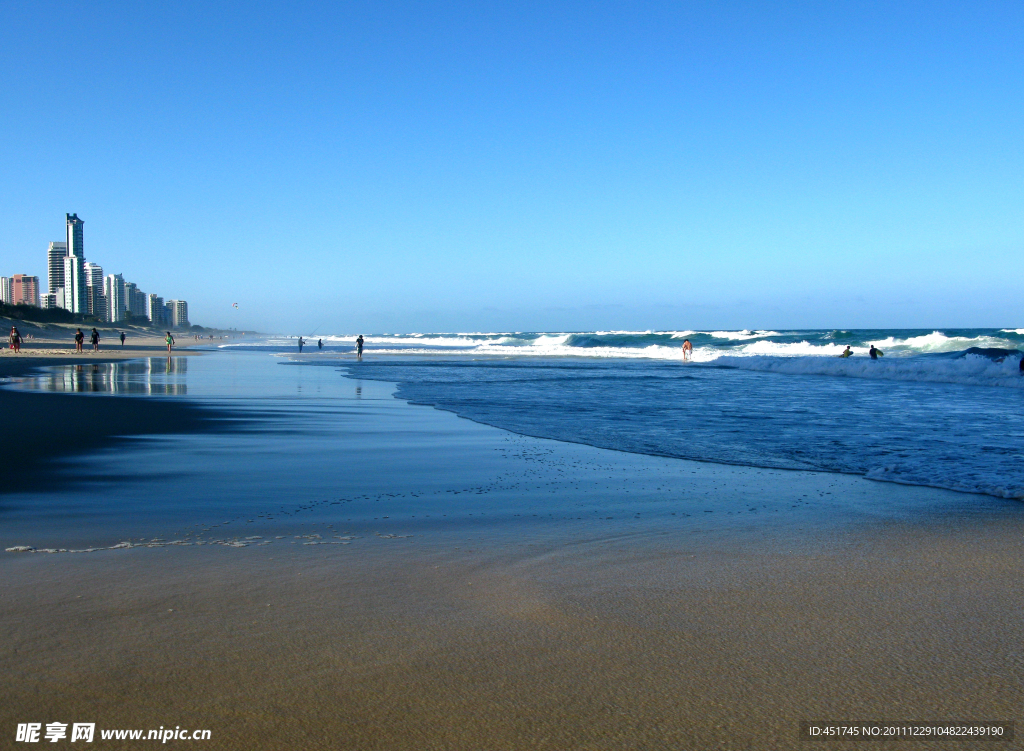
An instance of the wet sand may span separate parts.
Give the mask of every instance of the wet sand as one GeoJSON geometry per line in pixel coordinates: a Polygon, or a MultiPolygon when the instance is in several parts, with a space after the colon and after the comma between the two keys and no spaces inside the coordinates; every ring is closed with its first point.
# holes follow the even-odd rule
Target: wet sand
{"type": "MultiPolygon", "coordinates": [[[[1024,698],[1024,585],[1024,515],[1014,502],[825,474],[731,467],[632,455],[520,437],[394,401],[354,402],[352,423],[333,417],[352,437],[337,459],[381,492],[364,503],[392,515],[360,521],[350,536],[336,500],[296,501],[303,513],[248,527],[244,515],[227,527],[247,548],[216,544],[196,531],[185,545],[72,554],[7,553],[0,560],[0,732],[13,734],[17,722],[96,722],[99,728],[209,728],[208,748],[498,749],[801,748],[799,721],[879,720],[1014,721],[1024,698]],[[427,497],[396,501],[401,468],[423,488],[436,467],[439,496],[475,499],[457,520],[416,519],[427,497]],[[620,504],[609,518],[590,519],[595,496],[603,492],[620,504]],[[507,477],[501,490],[482,496],[479,475],[507,477]],[[509,500],[525,512],[474,521],[509,500]],[[286,523],[322,534],[284,533],[286,523]]],[[[914,748],[1007,748],[1018,743],[915,742],[914,748]]],[[[826,748],[860,748],[863,744],[829,742],[826,748]]]]}

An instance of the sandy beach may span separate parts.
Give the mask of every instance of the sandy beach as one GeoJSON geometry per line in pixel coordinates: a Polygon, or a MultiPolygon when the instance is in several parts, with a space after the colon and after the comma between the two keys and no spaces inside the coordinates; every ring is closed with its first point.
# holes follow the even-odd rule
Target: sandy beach
{"type": "MultiPolygon", "coordinates": [[[[207,728],[210,748],[497,749],[800,748],[800,721],[1014,721],[1021,705],[1024,514],[1016,502],[831,474],[732,467],[616,452],[513,435],[435,410],[394,401],[385,384],[342,379],[330,368],[296,367],[302,393],[345,392],[278,432],[274,450],[281,464],[221,485],[199,462],[203,453],[253,451],[252,437],[213,437],[187,422],[171,424],[182,436],[167,444],[122,444],[126,462],[142,465],[157,448],[168,498],[193,492],[217,509],[176,507],[136,522],[154,534],[130,547],[87,553],[5,553],[0,559],[0,715],[5,734],[20,722],[96,722],[98,728],[207,728]],[[295,445],[296,456],[322,452],[332,463],[313,462],[312,483],[285,494],[275,482],[300,424],[312,437],[295,445]],[[216,507],[231,486],[249,501],[216,507]],[[330,442],[314,420],[328,420],[337,432],[330,442]]],[[[0,497],[11,522],[3,540],[41,547],[47,535],[32,537],[25,504],[37,497],[19,492],[0,497]]],[[[101,402],[131,412],[149,402],[202,412],[188,401],[34,393],[25,397],[101,402]]],[[[1011,744],[927,740],[921,748],[1015,747],[1011,744]]],[[[49,504],[70,503],[67,491],[37,496],[49,504]]],[[[108,491],[83,483],[81,504],[108,491]]],[[[53,465],[58,480],[82,464],[53,465]]],[[[117,455],[91,452],[97,462],[118,462],[117,455]]],[[[189,387],[199,393],[203,381],[189,370],[189,387]]],[[[861,747],[856,743],[829,742],[831,748],[861,747]]]]}

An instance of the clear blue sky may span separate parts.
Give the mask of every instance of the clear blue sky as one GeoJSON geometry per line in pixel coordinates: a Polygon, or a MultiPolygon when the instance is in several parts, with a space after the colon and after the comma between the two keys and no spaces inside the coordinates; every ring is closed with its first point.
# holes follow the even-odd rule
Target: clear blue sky
{"type": "Polygon", "coordinates": [[[188,299],[194,323],[299,333],[364,331],[1024,326],[1024,3],[502,2],[58,3],[0,1],[0,274],[45,273],[45,244],[63,238],[65,211],[84,218],[86,257],[164,297],[188,299]]]}

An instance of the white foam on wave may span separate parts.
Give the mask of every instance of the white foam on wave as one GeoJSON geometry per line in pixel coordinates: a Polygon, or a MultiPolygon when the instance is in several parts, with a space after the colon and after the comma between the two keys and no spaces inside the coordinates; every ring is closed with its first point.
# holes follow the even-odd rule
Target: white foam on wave
{"type": "Polygon", "coordinates": [[[739,331],[725,331],[697,332],[717,338],[738,341],[774,336],[782,336],[779,332],[773,331],[757,330],[759,331],[741,330],[739,331]]]}
{"type": "Polygon", "coordinates": [[[1017,329],[1001,329],[1001,332],[1006,333],[1010,333],[1024,336],[1024,328],[1019,328],[1017,329]]]}
{"type": "Polygon", "coordinates": [[[904,339],[898,339],[891,337],[873,343],[883,350],[887,347],[897,350],[908,350],[921,353],[961,351],[971,347],[990,348],[1014,348],[1014,343],[1002,338],[985,336],[971,337],[950,337],[939,331],[934,331],[930,334],[904,339]]]}
{"type": "Polygon", "coordinates": [[[1017,359],[1009,356],[999,363],[986,357],[973,355],[952,359],[912,358],[899,358],[872,360],[866,357],[828,358],[815,356],[799,357],[739,357],[727,355],[716,358],[716,364],[745,370],[791,374],[814,375],[905,381],[932,382],[1015,388],[1024,388],[1024,378],[1020,374],[1017,359]]]}

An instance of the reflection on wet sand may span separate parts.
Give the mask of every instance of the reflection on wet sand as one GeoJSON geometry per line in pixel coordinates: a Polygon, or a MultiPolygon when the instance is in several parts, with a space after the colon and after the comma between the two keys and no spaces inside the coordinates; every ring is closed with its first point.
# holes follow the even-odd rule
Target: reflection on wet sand
{"type": "Polygon", "coordinates": [[[187,357],[168,357],[120,362],[78,364],[55,367],[25,380],[22,385],[26,389],[58,392],[105,393],[151,395],[187,395],[186,377],[188,362],[187,357]]]}

